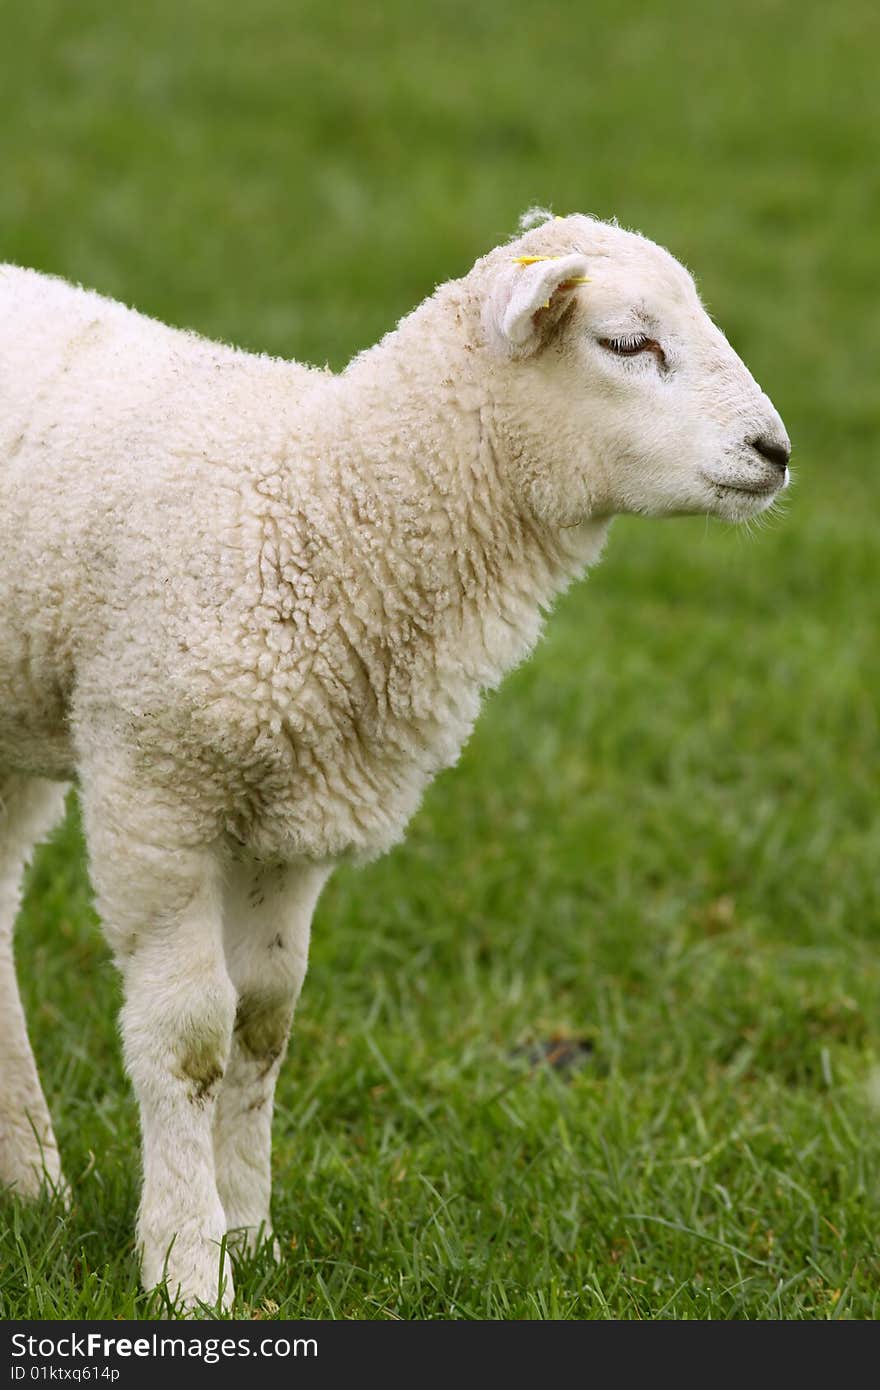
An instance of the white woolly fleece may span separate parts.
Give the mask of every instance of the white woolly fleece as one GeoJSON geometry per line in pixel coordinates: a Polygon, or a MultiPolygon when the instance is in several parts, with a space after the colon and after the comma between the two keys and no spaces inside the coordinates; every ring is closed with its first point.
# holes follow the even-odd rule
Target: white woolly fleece
{"type": "Polygon", "coordinates": [[[229,835],[265,858],[379,853],[400,837],[429,776],[455,759],[476,715],[481,689],[493,684],[535,643],[542,606],[599,551],[606,522],[556,536],[516,512],[498,462],[491,403],[473,380],[473,344],[462,332],[468,286],[447,286],[340,377],[205,342],[56,280],[8,267],[0,276],[0,317],[4,333],[2,481],[6,607],[12,619],[0,661],[0,767],[66,779],[91,752],[120,742],[138,762],[137,774],[191,805],[193,824],[205,840],[229,835]]]}

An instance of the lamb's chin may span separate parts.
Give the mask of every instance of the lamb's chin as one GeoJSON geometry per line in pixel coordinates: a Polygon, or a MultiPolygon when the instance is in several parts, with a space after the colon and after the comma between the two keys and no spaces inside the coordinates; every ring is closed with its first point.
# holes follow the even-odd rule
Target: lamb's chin
{"type": "Polygon", "coordinates": [[[771,507],[778,496],[780,489],[776,487],[754,489],[712,480],[710,485],[711,497],[710,505],[706,509],[712,515],[734,523],[746,521],[763,513],[771,507]]]}

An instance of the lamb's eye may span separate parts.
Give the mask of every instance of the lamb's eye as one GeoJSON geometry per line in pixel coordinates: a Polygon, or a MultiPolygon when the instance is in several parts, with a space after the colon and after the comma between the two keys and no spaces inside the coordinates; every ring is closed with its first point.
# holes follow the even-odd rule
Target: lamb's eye
{"type": "Polygon", "coordinates": [[[619,356],[635,356],[646,351],[656,351],[662,361],[664,355],[659,344],[645,335],[632,335],[618,338],[599,338],[600,346],[619,356]]]}

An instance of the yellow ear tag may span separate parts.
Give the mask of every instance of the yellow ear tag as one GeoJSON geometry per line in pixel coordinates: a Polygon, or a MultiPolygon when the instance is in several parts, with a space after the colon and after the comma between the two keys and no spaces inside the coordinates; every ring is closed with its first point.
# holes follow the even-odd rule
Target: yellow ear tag
{"type": "MultiPolygon", "coordinates": [[[[522,268],[539,262],[557,260],[562,258],[558,256],[536,255],[530,256],[525,255],[513,258],[513,262],[522,268]]],[[[570,277],[565,283],[569,285],[576,285],[590,283],[590,278],[585,276],[570,277]]]]}

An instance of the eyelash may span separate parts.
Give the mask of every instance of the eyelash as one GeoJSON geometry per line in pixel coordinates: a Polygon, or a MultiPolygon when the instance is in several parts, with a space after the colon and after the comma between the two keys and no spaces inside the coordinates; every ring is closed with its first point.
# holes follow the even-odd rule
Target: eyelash
{"type": "Polygon", "coordinates": [[[628,357],[633,357],[645,351],[650,351],[655,353],[661,365],[665,364],[666,359],[663,350],[658,342],[644,335],[631,335],[617,338],[603,338],[599,339],[600,346],[619,356],[628,357]]]}

